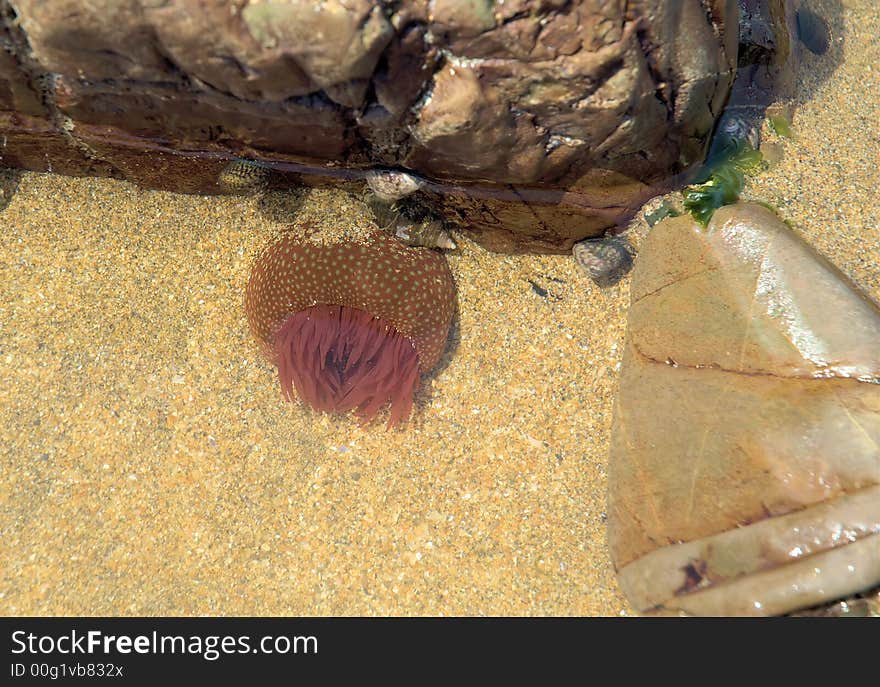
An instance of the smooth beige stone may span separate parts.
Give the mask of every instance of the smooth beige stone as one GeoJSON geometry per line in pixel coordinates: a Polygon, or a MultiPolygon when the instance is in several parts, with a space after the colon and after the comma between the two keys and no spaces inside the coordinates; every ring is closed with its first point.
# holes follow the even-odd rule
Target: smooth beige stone
{"type": "Polygon", "coordinates": [[[815,604],[880,583],[880,424],[880,310],[766,207],[741,204],[719,209],[706,230],[684,216],[659,223],[645,241],[633,275],[632,302],[612,439],[609,475],[609,541],[622,588],[639,611],[705,614],[775,614],[815,604]]]}

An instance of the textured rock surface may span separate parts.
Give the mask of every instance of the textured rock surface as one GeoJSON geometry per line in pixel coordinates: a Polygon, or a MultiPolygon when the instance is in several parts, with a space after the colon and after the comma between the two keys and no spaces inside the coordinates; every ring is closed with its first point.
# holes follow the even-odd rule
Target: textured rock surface
{"type": "MultiPolygon", "coordinates": [[[[576,239],[596,234],[622,220],[673,175],[701,158],[714,121],[728,94],[737,54],[736,0],[644,0],[633,2],[530,0],[408,0],[325,0],[317,11],[313,0],[55,0],[3,0],[0,5],[8,38],[0,72],[0,103],[8,111],[41,116],[84,158],[81,173],[94,173],[97,159],[134,181],[155,183],[138,176],[127,159],[148,147],[307,164],[320,171],[383,165],[402,165],[443,185],[455,184],[462,192],[439,202],[493,247],[510,250],[531,248],[567,250],[576,239]],[[593,197],[609,191],[615,201],[605,206],[593,197]],[[535,189],[553,192],[534,198],[535,189]]],[[[32,137],[37,125],[6,119],[2,130],[32,137]]],[[[12,150],[21,166],[42,169],[41,155],[12,150]]]]}
{"type": "Polygon", "coordinates": [[[784,109],[790,117],[793,110],[796,82],[802,48],[797,38],[796,19],[802,4],[800,0],[739,0],[740,12],[740,39],[738,59],[738,68],[729,99],[717,128],[719,134],[714,137],[711,155],[720,154],[722,149],[730,143],[730,138],[748,140],[754,148],[760,147],[761,127],[771,105],[784,109]]]}
{"type": "Polygon", "coordinates": [[[627,337],[613,432],[609,472],[609,541],[622,588],[639,611],[723,614],[776,614],[820,603],[880,584],[880,311],[833,267],[817,255],[768,209],[745,204],[718,209],[706,231],[685,217],[660,222],[647,238],[634,271],[627,337]]]}

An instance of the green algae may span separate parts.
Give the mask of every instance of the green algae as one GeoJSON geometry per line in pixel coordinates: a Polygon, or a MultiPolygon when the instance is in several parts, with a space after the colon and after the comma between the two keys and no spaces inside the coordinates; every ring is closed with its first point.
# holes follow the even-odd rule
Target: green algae
{"type": "Polygon", "coordinates": [[[758,172],[763,166],[763,156],[746,141],[738,139],[731,138],[727,145],[723,146],[719,154],[712,160],[708,161],[705,169],[699,178],[701,181],[687,187],[682,191],[684,208],[690,214],[703,226],[707,225],[715,210],[725,205],[731,204],[737,201],[743,189],[746,176],[758,172]]]}
{"type": "Polygon", "coordinates": [[[770,127],[779,136],[790,139],[793,138],[793,133],[791,123],[788,118],[783,115],[772,115],[768,120],[770,127]]]}
{"type": "Polygon", "coordinates": [[[667,218],[680,216],[681,214],[672,204],[667,201],[663,201],[661,205],[653,211],[645,214],[645,219],[649,226],[653,227],[662,220],[667,218]]]}

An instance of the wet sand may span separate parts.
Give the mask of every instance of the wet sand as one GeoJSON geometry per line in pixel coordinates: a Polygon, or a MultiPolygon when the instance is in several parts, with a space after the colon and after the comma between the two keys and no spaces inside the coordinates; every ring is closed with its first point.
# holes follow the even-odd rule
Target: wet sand
{"type": "MultiPolygon", "coordinates": [[[[2,376],[3,508],[3,603],[8,613],[128,614],[408,614],[617,613],[622,607],[605,552],[603,517],[605,452],[626,299],[622,289],[598,293],[568,257],[508,257],[492,255],[463,239],[460,256],[450,257],[458,287],[459,323],[440,370],[427,380],[414,419],[400,430],[386,431],[381,421],[362,429],[354,418],[322,416],[283,401],[272,368],[262,360],[248,333],[242,302],[249,264],[279,225],[285,211],[254,199],[189,197],[140,190],[124,183],[27,175],[4,215],[2,376]],[[528,279],[549,291],[539,297],[528,279]]],[[[287,211],[302,220],[324,213],[343,222],[359,207],[345,192],[314,191],[287,211]]]]}
{"type": "MultiPolygon", "coordinates": [[[[381,422],[362,428],[353,417],[327,417],[282,401],[272,368],[261,359],[247,329],[242,302],[249,266],[269,237],[289,222],[314,214],[332,223],[362,210],[346,192],[311,191],[307,196],[199,197],[148,191],[117,181],[25,174],[0,220],[0,609],[6,615],[631,615],[617,587],[605,544],[605,471],[613,402],[629,296],[628,281],[605,291],[594,286],[568,256],[501,256],[488,253],[458,234],[459,252],[449,258],[458,287],[459,315],[445,359],[421,392],[415,417],[401,429],[386,432],[381,422]]],[[[880,23],[871,2],[849,2],[845,27],[836,26],[835,45],[846,57],[829,77],[821,58],[808,56],[794,139],[778,167],[752,180],[745,197],[765,200],[876,299],[880,300],[879,79],[875,42],[880,23]]],[[[648,227],[639,219],[630,232],[636,244],[648,227]]]]}

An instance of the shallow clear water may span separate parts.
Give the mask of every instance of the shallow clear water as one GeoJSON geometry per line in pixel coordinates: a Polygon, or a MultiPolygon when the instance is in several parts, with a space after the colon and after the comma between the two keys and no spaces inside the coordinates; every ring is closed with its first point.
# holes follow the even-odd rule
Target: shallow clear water
{"type": "MultiPolygon", "coordinates": [[[[381,423],[362,428],[354,418],[319,416],[297,404],[283,404],[273,371],[250,340],[241,300],[250,265],[270,235],[296,218],[331,224],[364,222],[364,207],[342,190],[252,198],[187,196],[143,190],[120,181],[27,174],[9,176],[0,253],[0,607],[9,614],[138,615],[527,614],[617,615],[630,612],[617,587],[605,544],[605,466],[629,292],[627,281],[603,291],[593,285],[568,256],[504,256],[487,253],[459,233],[459,251],[449,257],[458,288],[459,312],[444,360],[424,384],[413,420],[402,429],[386,432],[381,423]]],[[[880,133],[880,77],[876,45],[880,22],[874,3],[849,1],[842,15],[829,13],[833,42],[827,56],[806,56],[799,84],[794,140],[784,142],[784,157],[775,168],[751,179],[744,195],[774,204],[785,219],[875,299],[880,301],[880,133]]],[[[636,245],[648,229],[640,216],[629,231],[636,245]]]]}

